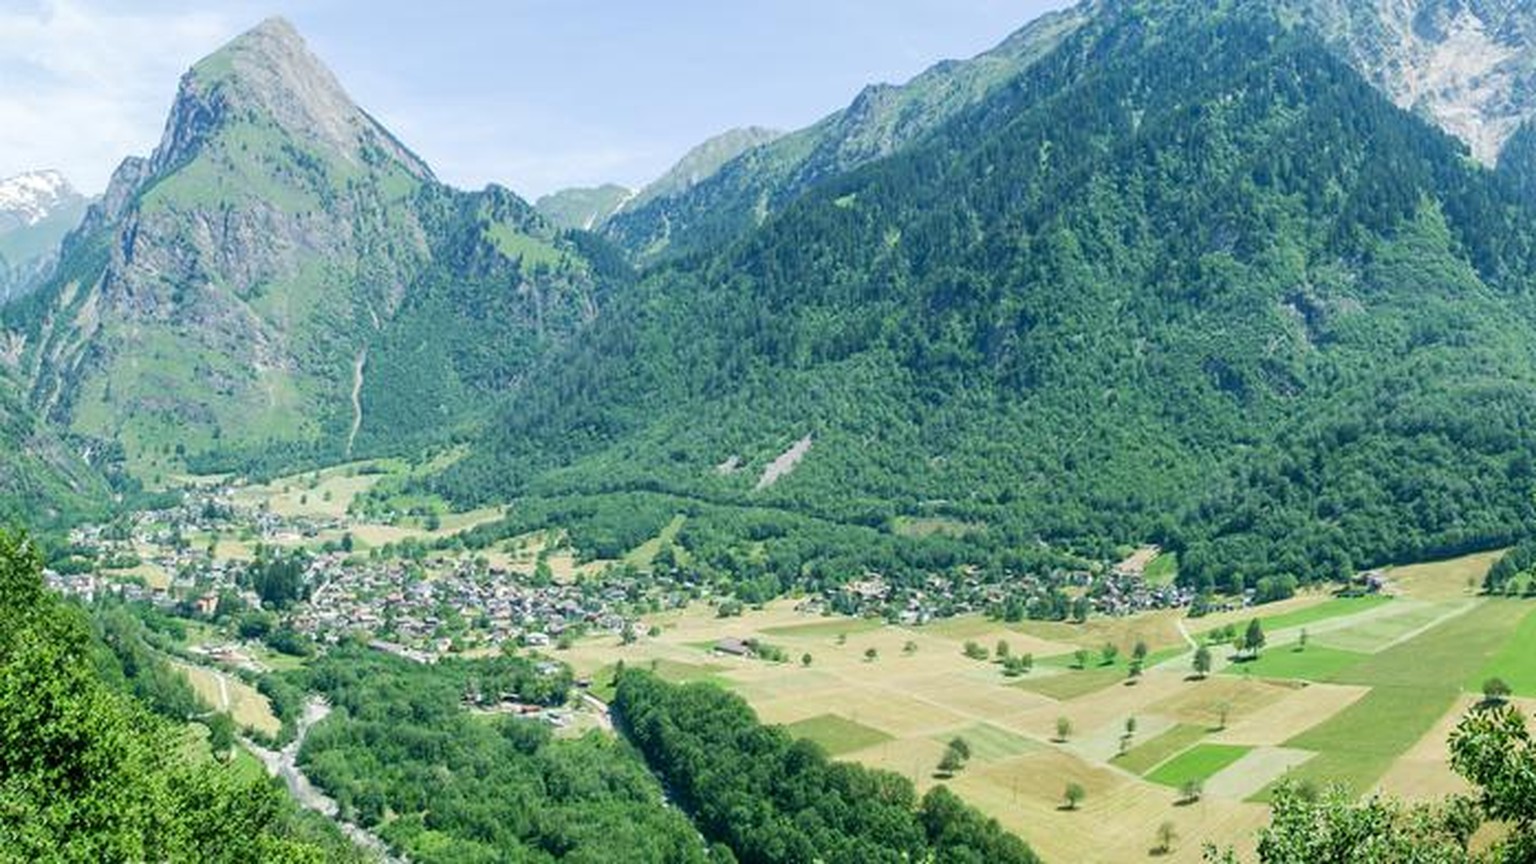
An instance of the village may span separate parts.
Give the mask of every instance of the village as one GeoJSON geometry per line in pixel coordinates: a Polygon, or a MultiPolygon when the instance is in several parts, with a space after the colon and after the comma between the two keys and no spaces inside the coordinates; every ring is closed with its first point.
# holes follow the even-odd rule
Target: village
{"type": "MultiPolygon", "coordinates": [[[[189,620],[224,623],[227,635],[272,635],[318,650],[348,637],[362,637],[375,648],[426,664],[448,654],[496,651],[511,647],[564,649],[583,636],[605,634],[633,640],[640,617],[703,602],[714,606],[721,618],[741,613],[742,604],[702,583],[684,566],[642,568],[616,560],[554,570],[549,566],[562,552],[557,541],[507,541],[495,550],[468,551],[447,532],[388,527],[391,542],[371,546],[357,540],[385,516],[352,513],[344,500],[323,509],[281,508],[239,486],[217,483],[188,487],[177,504],[75,529],[70,538],[71,554],[45,574],[51,588],[89,602],[108,595],[189,620]],[[268,571],[279,565],[293,569],[294,583],[280,590],[269,585],[268,571]],[[267,622],[263,627],[241,627],[254,613],[267,622]]],[[[876,573],[860,573],[836,590],[796,598],[801,614],[876,619],[911,627],[976,612],[1002,619],[1086,620],[1090,615],[1122,617],[1150,611],[1188,608],[1198,600],[1189,589],[1147,578],[1146,567],[1158,550],[1150,546],[1111,566],[989,579],[972,570],[931,574],[921,585],[897,584],[876,573]]],[[[235,651],[236,666],[250,661],[235,651]]]]}

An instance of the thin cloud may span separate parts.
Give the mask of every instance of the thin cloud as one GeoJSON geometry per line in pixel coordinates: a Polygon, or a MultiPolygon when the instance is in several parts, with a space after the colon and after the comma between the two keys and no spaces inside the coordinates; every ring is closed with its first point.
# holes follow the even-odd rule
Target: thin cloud
{"type": "Polygon", "coordinates": [[[180,76],[191,61],[237,32],[245,16],[232,16],[227,8],[218,12],[180,10],[116,9],[86,0],[43,0],[28,7],[0,10],[0,79],[7,83],[0,91],[0,177],[41,168],[58,168],[85,192],[100,192],[119,161],[127,155],[147,153],[154,145],[180,76]]]}

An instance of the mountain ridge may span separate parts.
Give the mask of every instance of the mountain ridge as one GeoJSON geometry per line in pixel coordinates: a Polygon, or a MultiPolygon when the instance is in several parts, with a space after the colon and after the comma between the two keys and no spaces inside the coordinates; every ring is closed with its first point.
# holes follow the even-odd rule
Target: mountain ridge
{"type": "Polygon", "coordinates": [[[32,301],[5,311],[5,330],[25,347],[18,364],[34,406],[54,423],[85,440],[113,444],[140,474],[193,463],[203,468],[266,462],[296,464],[344,457],[352,445],[387,448],[451,437],[483,405],[485,394],[506,387],[545,342],[562,340],[594,312],[603,287],[581,251],[517,197],[494,187],[472,194],[438,184],[429,167],[354,104],[288,23],[270,18],[198,63],[183,77],[160,143],[149,157],[124,160],[104,197],[66,241],[57,274],[32,301]]]}
{"type": "Polygon", "coordinates": [[[739,155],[684,192],[617,213],[604,228],[604,235],[643,263],[688,255],[738,236],[820,181],[896,152],[979,99],[1045,53],[1088,20],[1098,0],[1088,0],[1073,7],[1045,14],[1025,25],[995,47],[967,61],[942,61],[901,86],[869,85],[845,108],[804,129],[783,135],[739,155]]]}
{"type": "MultiPolygon", "coordinates": [[[[1496,175],[1466,159],[1462,142],[1400,109],[1311,31],[1285,27],[1264,4],[1232,4],[1215,14],[1172,4],[1125,4],[1118,14],[1086,22],[1018,78],[907,149],[816,186],[739,239],[656,269],[582,341],[560,353],[472,453],[431,487],[464,499],[644,491],[818,516],[843,525],[882,526],[902,518],[941,518],[990,528],[971,543],[980,560],[1042,540],[1105,555],[1118,544],[1158,541],[1181,553],[1181,578],[1202,589],[1288,574],[1307,580],[1348,576],[1353,568],[1506,544],[1531,517],[1522,428],[1536,410],[1528,324],[1533,258],[1527,208],[1496,175]],[[757,493],[741,485],[760,466],[809,433],[818,443],[794,474],[757,493]],[[726,476],[714,469],[738,455],[747,470],[726,476]]],[[[802,578],[787,567],[778,585],[802,578]]]]}

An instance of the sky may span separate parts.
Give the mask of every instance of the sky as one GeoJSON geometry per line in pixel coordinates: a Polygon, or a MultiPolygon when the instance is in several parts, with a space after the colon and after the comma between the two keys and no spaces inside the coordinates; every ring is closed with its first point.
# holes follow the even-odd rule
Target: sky
{"type": "Polygon", "coordinates": [[[0,0],[0,177],[46,168],[59,169],[87,194],[100,193],[122,157],[148,154],[158,140],[180,76],[194,62],[270,14],[290,19],[358,103],[431,164],[441,179],[466,189],[497,182],[531,198],[562,188],[616,182],[636,188],[661,174],[691,147],[726,129],[751,125],[795,130],[847,105],[866,83],[905,81],[940,59],[973,57],[1064,0],[456,0],[201,0],[0,0]]]}

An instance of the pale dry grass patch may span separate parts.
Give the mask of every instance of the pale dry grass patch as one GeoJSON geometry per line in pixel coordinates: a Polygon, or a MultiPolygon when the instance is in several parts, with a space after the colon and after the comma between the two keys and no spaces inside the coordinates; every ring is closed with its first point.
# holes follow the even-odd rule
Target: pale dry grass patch
{"type": "Polygon", "coordinates": [[[1255,746],[1278,746],[1330,718],[1366,695],[1371,688],[1350,685],[1310,684],[1287,694],[1260,710],[1229,723],[1228,728],[1216,733],[1211,740],[1215,743],[1255,746]]]}

